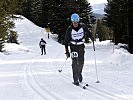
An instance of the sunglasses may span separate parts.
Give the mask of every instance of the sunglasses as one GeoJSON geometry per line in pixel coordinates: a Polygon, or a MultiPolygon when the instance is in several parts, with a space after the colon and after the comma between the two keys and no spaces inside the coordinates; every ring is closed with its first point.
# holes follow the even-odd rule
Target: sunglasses
{"type": "Polygon", "coordinates": [[[71,22],[74,24],[78,24],[80,22],[71,22]]]}

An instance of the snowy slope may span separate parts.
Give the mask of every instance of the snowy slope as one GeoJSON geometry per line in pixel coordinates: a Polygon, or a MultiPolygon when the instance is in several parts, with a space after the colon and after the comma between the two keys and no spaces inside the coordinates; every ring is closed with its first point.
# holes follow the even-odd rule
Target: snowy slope
{"type": "Polygon", "coordinates": [[[121,49],[116,45],[113,53],[113,44],[108,41],[96,42],[96,53],[93,52],[92,44],[86,44],[85,52],[85,65],[83,71],[83,76],[84,80],[83,81],[88,83],[89,85],[88,89],[84,90],[76,86],[73,86],[72,81],[71,59],[68,59],[64,65],[65,58],[64,51],[64,46],[63,46],[55,41],[56,37],[55,35],[50,35],[50,39],[47,39],[47,34],[45,29],[38,27],[25,18],[23,20],[19,20],[15,21],[16,25],[15,29],[19,34],[19,39],[20,45],[12,44],[5,44],[6,53],[0,53],[0,100],[133,100],[133,65],[132,67],[133,61],[133,56],[123,49],[121,49]],[[47,44],[46,49],[47,55],[40,56],[40,49],[38,44],[42,36],[46,40],[47,44]],[[96,62],[98,74],[98,79],[101,83],[96,83],[97,80],[96,75],[95,65],[95,61],[94,57],[96,57],[96,62]],[[60,73],[57,71],[62,68],[62,72],[60,73]]]}

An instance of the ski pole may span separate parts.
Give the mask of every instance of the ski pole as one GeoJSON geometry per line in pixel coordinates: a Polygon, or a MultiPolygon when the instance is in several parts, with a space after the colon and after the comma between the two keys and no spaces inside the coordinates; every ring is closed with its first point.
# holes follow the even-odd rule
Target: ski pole
{"type": "Polygon", "coordinates": [[[93,40],[93,44],[94,54],[95,63],[96,75],[97,79],[96,83],[100,83],[100,81],[98,79],[98,75],[97,68],[96,61],[95,48],[94,42],[93,40]]]}
{"type": "Polygon", "coordinates": [[[93,40],[93,48],[95,52],[95,47],[94,42],[93,40]]]}
{"type": "Polygon", "coordinates": [[[69,57],[67,57],[64,62],[60,69],[58,70],[61,74],[62,71],[62,67],[63,68],[68,58],[69,57]]]}

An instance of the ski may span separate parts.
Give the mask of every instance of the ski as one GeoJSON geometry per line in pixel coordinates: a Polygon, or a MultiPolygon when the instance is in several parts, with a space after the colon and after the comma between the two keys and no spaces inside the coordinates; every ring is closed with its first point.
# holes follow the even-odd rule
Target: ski
{"type": "Polygon", "coordinates": [[[86,83],[80,83],[81,86],[82,84],[83,89],[86,89],[89,85],[86,83]]]}
{"type": "Polygon", "coordinates": [[[79,87],[83,89],[86,89],[87,87],[85,85],[79,84],[79,87]]]}
{"type": "Polygon", "coordinates": [[[83,89],[85,89],[90,85],[83,83],[79,83],[79,85],[75,85],[73,82],[74,85],[83,89]]]}
{"type": "Polygon", "coordinates": [[[86,86],[81,84],[79,84],[79,87],[83,88],[81,89],[86,89],[86,86]]]}

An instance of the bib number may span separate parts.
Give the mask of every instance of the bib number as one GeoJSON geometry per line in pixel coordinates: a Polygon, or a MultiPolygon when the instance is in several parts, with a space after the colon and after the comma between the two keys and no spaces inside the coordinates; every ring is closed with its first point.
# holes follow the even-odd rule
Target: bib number
{"type": "Polygon", "coordinates": [[[72,52],[71,55],[72,58],[77,58],[78,57],[78,53],[76,52],[72,52]]]}

